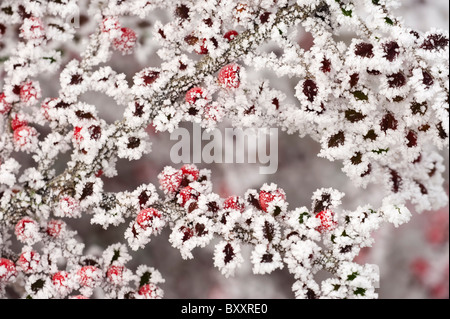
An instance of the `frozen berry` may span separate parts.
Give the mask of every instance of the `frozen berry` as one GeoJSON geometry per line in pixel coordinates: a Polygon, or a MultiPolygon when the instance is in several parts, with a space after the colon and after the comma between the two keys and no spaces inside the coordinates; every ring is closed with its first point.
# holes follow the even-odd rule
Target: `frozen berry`
{"type": "Polygon", "coordinates": [[[27,82],[23,84],[20,88],[20,98],[22,102],[29,106],[35,104],[41,97],[41,92],[40,87],[38,82],[27,81],[27,82]]]}
{"type": "Polygon", "coordinates": [[[181,199],[181,205],[184,206],[185,206],[187,202],[193,199],[193,200],[197,200],[199,195],[197,191],[193,188],[191,186],[187,186],[183,188],[182,188],[179,193],[178,196],[179,199],[181,199]]]}
{"type": "Polygon", "coordinates": [[[244,200],[241,197],[237,196],[230,196],[224,201],[223,206],[224,209],[237,210],[243,213],[245,206],[244,200]]]}
{"type": "Polygon", "coordinates": [[[12,261],[6,258],[0,258],[0,282],[4,282],[8,281],[14,277],[16,276],[17,272],[15,265],[12,261]]]}
{"type": "Polygon", "coordinates": [[[159,181],[161,189],[165,192],[168,193],[174,193],[178,190],[180,186],[182,181],[183,173],[179,170],[173,168],[173,167],[168,166],[164,168],[164,170],[158,176],[159,181]]]}
{"type": "Polygon", "coordinates": [[[198,87],[193,87],[195,88],[191,88],[186,94],[185,99],[187,103],[191,104],[195,104],[198,100],[203,99],[207,99],[207,96],[203,89],[204,88],[198,87]]]}
{"type": "Polygon", "coordinates": [[[155,299],[159,297],[161,297],[162,293],[160,289],[156,285],[149,283],[151,284],[146,284],[140,287],[138,294],[146,299],[155,299]]]}
{"type": "Polygon", "coordinates": [[[284,190],[280,189],[277,189],[273,191],[266,191],[262,190],[259,195],[259,202],[261,209],[267,212],[271,203],[275,201],[284,201],[286,200],[286,196],[284,190]]]}
{"type": "Polygon", "coordinates": [[[42,23],[41,19],[40,19],[36,17],[28,17],[30,18],[25,18],[22,25],[20,29],[20,33],[23,38],[27,40],[30,40],[41,39],[45,36],[44,27],[43,23],[42,23]]]}
{"type": "Polygon", "coordinates": [[[0,93],[0,114],[5,114],[9,112],[11,108],[11,104],[6,101],[6,98],[4,92],[0,93]]]}
{"type": "Polygon", "coordinates": [[[321,224],[317,228],[318,231],[322,233],[328,231],[334,230],[337,226],[337,222],[335,220],[335,213],[330,210],[324,210],[318,213],[317,213],[315,217],[319,219],[320,219],[321,224]]]}
{"type": "Polygon", "coordinates": [[[62,214],[62,216],[69,217],[75,217],[77,214],[77,210],[79,206],[78,203],[73,197],[69,196],[64,196],[60,198],[59,203],[59,209],[62,214]]]}
{"type": "Polygon", "coordinates": [[[111,283],[116,284],[121,284],[123,281],[124,266],[114,265],[113,265],[109,267],[107,271],[107,278],[111,283]]]}
{"type": "Polygon", "coordinates": [[[218,78],[220,85],[225,88],[238,88],[240,85],[240,66],[236,64],[229,64],[224,67],[219,71],[218,78]]]}
{"type": "Polygon", "coordinates": [[[14,131],[14,141],[17,146],[22,147],[23,147],[32,143],[35,136],[37,136],[37,131],[33,127],[27,126],[25,125],[20,127],[15,130],[14,131]]]}
{"type": "Polygon", "coordinates": [[[127,28],[121,28],[121,35],[117,37],[113,40],[113,45],[116,50],[118,50],[124,54],[128,54],[132,53],[133,49],[135,46],[137,38],[136,34],[133,29],[127,28]]]}
{"type": "Polygon", "coordinates": [[[14,130],[15,130],[23,126],[26,126],[28,123],[23,117],[16,114],[11,120],[11,129],[14,130]]]}
{"type": "Polygon", "coordinates": [[[31,251],[24,251],[20,256],[17,262],[17,264],[20,268],[23,271],[27,273],[31,272],[36,271],[37,268],[40,262],[40,256],[37,252],[31,251]]]}
{"type": "Polygon", "coordinates": [[[109,33],[112,31],[118,31],[122,28],[121,27],[119,20],[115,17],[107,17],[103,19],[103,20],[100,27],[101,27],[101,31],[105,33],[109,33]]]}
{"type": "Polygon", "coordinates": [[[28,217],[24,217],[16,224],[15,229],[15,234],[18,240],[22,242],[30,242],[34,243],[35,242],[39,239],[39,226],[36,221],[28,217]]]}
{"type": "Polygon", "coordinates": [[[92,287],[100,280],[101,276],[101,272],[97,267],[93,266],[83,266],[77,273],[77,274],[79,278],[79,282],[81,286],[90,287],[92,287]]]}
{"type": "Polygon", "coordinates": [[[153,208],[148,208],[140,211],[136,219],[137,224],[143,229],[147,229],[150,226],[152,226],[152,222],[154,218],[161,218],[161,213],[157,210],[153,208]]]}
{"type": "Polygon", "coordinates": [[[63,221],[52,219],[54,220],[50,220],[47,224],[47,228],[46,231],[49,236],[54,237],[59,237],[61,233],[64,229],[66,225],[63,221]]]}
{"type": "Polygon", "coordinates": [[[52,276],[52,284],[57,287],[60,288],[66,288],[68,285],[68,280],[69,274],[65,271],[59,271],[52,276]]]}
{"type": "Polygon", "coordinates": [[[183,179],[184,178],[188,179],[189,182],[192,182],[198,180],[199,175],[199,171],[197,167],[193,164],[185,164],[180,169],[183,175],[183,179]]]}
{"type": "Polygon", "coordinates": [[[226,32],[224,36],[224,38],[228,40],[230,42],[234,40],[238,34],[238,32],[234,30],[229,30],[231,31],[226,32]]]}

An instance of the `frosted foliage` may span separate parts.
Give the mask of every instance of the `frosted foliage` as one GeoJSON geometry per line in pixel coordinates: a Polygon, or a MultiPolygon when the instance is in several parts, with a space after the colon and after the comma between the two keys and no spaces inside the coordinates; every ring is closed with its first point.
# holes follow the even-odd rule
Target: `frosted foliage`
{"type": "MultiPolygon", "coordinates": [[[[428,30],[416,29],[398,14],[398,2],[382,0],[260,1],[217,0],[192,1],[98,0],[28,1],[2,0],[0,10],[0,298],[162,298],[165,294],[165,272],[140,263],[140,253],[164,232],[182,260],[195,259],[198,251],[208,250],[213,257],[210,264],[233,285],[233,277],[246,272],[261,275],[284,272],[292,276],[292,298],[378,298],[379,270],[376,264],[365,263],[361,255],[376,242],[373,233],[404,225],[416,217],[414,212],[443,209],[448,201],[444,177],[449,141],[449,31],[433,27],[428,30]],[[352,209],[343,206],[344,192],[325,184],[309,194],[311,200],[300,207],[290,204],[290,190],[283,190],[277,182],[265,181],[232,197],[213,183],[214,172],[191,165],[163,165],[157,168],[142,164],[141,159],[161,159],[162,150],[151,145],[163,132],[171,132],[188,121],[210,130],[227,123],[236,128],[277,128],[289,134],[309,138],[319,146],[316,156],[338,163],[352,187],[364,190],[375,187],[381,204],[368,203],[352,209]],[[121,231],[121,235],[103,248],[80,236],[76,220],[86,220],[106,233],[121,231]],[[144,173],[150,170],[152,179],[125,190],[111,186],[110,178],[122,179],[120,163],[144,173]]],[[[427,268],[419,260],[414,269],[419,277],[427,268]]],[[[436,276],[426,281],[434,287],[439,281],[436,276]]],[[[297,186],[307,183],[299,175],[297,186]]]]}

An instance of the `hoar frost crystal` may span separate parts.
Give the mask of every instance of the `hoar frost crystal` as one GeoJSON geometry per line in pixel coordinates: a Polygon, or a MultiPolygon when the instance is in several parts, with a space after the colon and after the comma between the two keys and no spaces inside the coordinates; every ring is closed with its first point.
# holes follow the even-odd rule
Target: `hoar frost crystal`
{"type": "Polygon", "coordinates": [[[391,13],[397,3],[384,0],[243,1],[235,0],[175,1],[152,0],[106,1],[3,0],[0,4],[0,179],[0,295],[6,297],[9,288],[24,298],[91,298],[99,288],[106,298],[162,298],[164,280],[158,270],[142,265],[133,271],[125,265],[132,259],[128,251],[141,249],[166,226],[172,231],[168,241],[188,260],[195,248],[207,246],[213,238],[221,238],[214,250],[213,264],[228,278],[244,263],[240,246],[253,245],[250,261],[254,273],[264,275],[285,267],[294,278],[292,289],[296,298],[375,298],[378,275],[375,265],[360,265],[353,261],[362,248],[373,245],[371,233],[387,222],[399,227],[412,217],[406,205],[413,205],[418,212],[443,207],[448,201],[443,185],[444,162],[438,151],[449,147],[448,32],[434,29],[424,33],[409,28],[391,13]],[[134,190],[113,193],[104,191],[104,180],[116,176],[117,159],[138,160],[151,149],[146,127],[151,123],[159,131],[173,131],[184,120],[212,129],[225,117],[237,128],[276,127],[301,137],[309,136],[321,145],[319,156],[342,162],[347,177],[360,188],[375,183],[386,193],[381,207],[363,206],[350,211],[339,208],[344,194],[326,186],[313,193],[310,207],[289,208],[285,191],[272,183],[226,199],[213,192],[210,172],[191,165],[164,168],[158,177],[161,185],[144,184],[134,190]],[[127,223],[124,239],[96,255],[85,255],[83,244],[64,220],[92,214],[91,222],[106,228],[127,223]],[[160,67],[149,66],[136,73],[131,81],[108,64],[113,53],[129,55],[146,46],[144,32],[159,44],[160,67]],[[82,101],[79,97],[88,91],[106,95],[124,108],[123,118],[111,124],[100,117],[96,106],[82,101]],[[261,76],[255,81],[247,76],[250,69],[268,70],[296,81],[294,102],[261,76]],[[57,96],[45,96],[43,74],[59,78],[60,89],[57,96]],[[297,26],[302,26],[315,40],[307,51],[296,42],[297,26]],[[269,39],[284,49],[277,55],[259,49],[269,39]],[[36,163],[30,167],[23,167],[15,154],[29,153],[36,163]],[[55,165],[63,153],[71,153],[63,172],[56,174],[55,165]],[[347,44],[334,38],[343,28],[356,34],[347,44]],[[170,13],[171,21],[158,21],[153,13],[160,8],[170,13]],[[81,45],[84,51],[78,56],[67,56],[62,48],[75,50],[81,45]],[[151,26],[139,27],[126,16],[135,16],[136,21],[152,20],[151,26]],[[321,270],[329,272],[329,278],[318,282],[314,275],[321,270]],[[79,25],[71,23],[81,8],[89,14],[78,17],[79,25]]]}

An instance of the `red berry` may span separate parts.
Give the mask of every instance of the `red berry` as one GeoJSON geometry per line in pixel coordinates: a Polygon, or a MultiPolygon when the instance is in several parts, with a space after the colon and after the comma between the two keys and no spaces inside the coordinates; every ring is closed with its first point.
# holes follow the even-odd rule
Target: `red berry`
{"type": "Polygon", "coordinates": [[[44,33],[44,26],[40,18],[34,17],[25,18],[23,24],[20,30],[21,34],[24,38],[24,39],[31,40],[43,38],[45,34],[44,33]]]}
{"type": "Polygon", "coordinates": [[[14,277],[16,276],[17,272],[15,265],[11,260],[4,258],[0,258],[0,282],[4,282],[8,281],[14,277]]]}
{"type": "Polygon", "coordinates": [[[112,265],[114,266],[110,266],[107,271],[107,277],[110,282],[114,284],[118,284],[122,283],[123,279],[123,277],[124,267],[122,266],[112,265]]]}
{"type": "Polygon", "coordinates": [[[172,167],[168,166],[163,171],[163,172],[158,175],[160,186],[161,184],[161,189],[165,191],[165,192],[174,193],[178,190],[180,186],[182,181],[183,173],[179,170],[177,170],[172,167]]]}
{"type": "Polygon", "coordinates": [[[11,120],[11,126],[12,130],[15,130],[20,127],[25,126],[29,123],[23,118],[23,117],[16,114],[11,120]]]}
{"type": "Polygon", "coordinates": [[[37,135],[37,131],[32,127],[26,126],[27,125],[19,127],[18,128],[14,130],[14,141],[17,146],[22,147],[32,143],[32,141],[33,137],[37,135]]]}
{"type": "Polygon", "coordinates": [[[59,208],[63,215],[69,217],[73,217],[75,212],[78,207],[78,203],[73,197],[69,196],[62,196],[64,197],[60,198],[59,204],[59,208]]]}
{"type": "Polygon", "coordinates": [[[280,189],[276,189],[275,191],[270,192],[262,190],[259,195],[259,203],[261,208],[262,208],[266,213],[268,209],[270,204],[275,200],[286,200],[286,196],[284,190],[280,189]]]}
{"type": "Polygon", "coordinates": [[[184,206],[188,201],[192,199],[197,200],[198,198],[198,193],[195,189],[190,186],[185,186],[187,187],[182,188],[178,195],[178,198],[181,198],[181,205],[184,206]]]}
{"type": "Polygon", "coordinates": [[[229,30],[231,31],[226,32],[224,36],[224,38],[228,40],[229,42],[235,39],[235,38],[238,34],[238,32],[234,30],[229,30]]]}
{"type": "Polygon", "coordinates": [[[197,167],[193,164],[185,164],[180,169],[183,174],[183,177],[186,177],[190,182],[197,181],[199,177],[199,171],[197,167]]]}
{"type": "Polygon", "coordinates": [[[219,72],[218,77],[219,82],[223,88],[238,88],[240,85],[240,66],[236,64],[229,64],[222,68],[219,72]]]}
{"type": "Polygon", "coordinates": [[[124,54],[128,54],[131,53],[136,43],[137,38],[136,34],[133,29],[127,28],[121,28],[121,35],[113,40],[113,44],[114,48],[120,51],[124,54]]]}
{"type": "Polygon", "coordinates": [[[193,87],[195,88],[191,88],[186,94],[185,98],[186,102],[190,104],[194,104],[200,99],[207,99],[207,97],[203,89],[204,88],[198,87],[193,87]]]}
{"type": "Polygon", "coordinates": [[[63,221],[59,220],[50,220],[47,225],[47,229],[46,231],[49,236],[54,237],[58,237],[61,233],[65,226],[65,224],[63,221]]]}
{"type": "Polygon", "coordinates": [[[31,272],[35,271],[39,264],[40,260],[40,256],[37,252],[31,251],[24,251],[20,256],[17,262],[18,266],[25,272],[31,272]]]}
{"type": "Polygon", "coordinates": [[[18,240],[22,242],[32,241],[34,242],[38,239],[39,235],[39,226],[36,221],[28,217],[24,217],[16,224],[15,229],[15,234],[18,240]]]}
{"type": "Polygon", "coordinates": [[[139,288],[138,294],[146,298],[147,299],[152,299],[156,297],[157,297],[157,293],[159,289],[156,285],[152,284],[146,284],[139,288]]]}
{"type": "Polygon", "coordinates": [[[320,219],[321,223],[321,225],[315,229],[322,233],[328,231],[334,230],[336,228],[337,224],[337,223],[334,219],[334,212],[333,212],[329,210],[324,210],[318,213],[317,213],[315,217],[320,219]]]}
{"type": "Polygon", "coordinates": [[[38,83],[33,83],[32,81],[28,81],[20,87],[20,97],[21,101],[29,105],[35,104],[41,97],[41,93],[40,88],[38,83]]]}
{"type": "Polygon", "coordinates": [[[5,114],[9,112],[12,106],[11,105],[11,104],[6,101],[6,98],[4,92],[0,93],[0,114],[5,114]]]}
{"type": "Polygon", "coordinates": [[[120,30],[121,26],[119,20],[115,17],[107,17],[103,19],[103,20],[100,27],[101,27],[101,31],[105,33],[108,33],[112,31],[116,31],[120,30]]]}
{"type": "Polygon", "coordinates": [[[244,200],[241,197],[237,196],[229,196],[224,202],[223,204],[223,208],[226,209],[239,210],[237,211],[243,212],[245,208],[244,200]]]}
{"type": "Polygon", "coordinates": [[[153,208],[148,208],[140,211],[136,219],[137,224],[142,228],[145,229],[151,226],[153,218],[161,218],[161,213],[155,209],[153,208]]]}
{"type": "Polygon", "coordinates": [[[59,288],[67,288],[68,280],[68,276],[69,274],[65,271],[59,271],[52,276],[52,284],[59,288]]]}
{"type": "Polygon", "coordinates": [[[99,269],[97,267],[93,266],[84,266],[76,273],[79,277],[79,281],[80,285],[88,287],[92,287],[94,286],[96,282],[98,282],[101,277],[101,273],[99,269]]]}

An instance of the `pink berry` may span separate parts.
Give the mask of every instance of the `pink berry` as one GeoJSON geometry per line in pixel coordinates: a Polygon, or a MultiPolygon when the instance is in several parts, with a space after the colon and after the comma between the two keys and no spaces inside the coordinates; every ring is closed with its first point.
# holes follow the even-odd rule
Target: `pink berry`
{"type": "Polygon", "coordinates": [[[259,195],[259,203],[263,211],[267,212],[270,204],[275,200],[286,200],[286,196],[284,190],[280,189],[276,189],[275,191],[270,192],[262,190],[259,195]]]}
{"type": "Polygon", "coordinates": [[[113,265],[109,267],[107,271],[107,277],[110,282],[114,284],[118,284],[122,283],[123,279],[123,277],[124,267],[122,266],[113,265]]]}
{"type": "Polygon", "coordinates": [[[224,209],[237,210],[241,212],[243,212],[245,208],[244,200],[241,197],[237,196],[230,196],[224,201],[223,206],[224,209]]]}
{"type": "Polygon", "coordinates": [[[162,190],[169,193],[174,193],[178,190],[180,186],[182,181],[183,174],[181,171],[168,166],[158,175],[160,185],[162,190]]]}
{"type": "Polygon", "coordinates": [[[28,217],[24,217],[16,224],[15,229],[15,234],[18,240],[22,242],[25,242],[30,241],[34,242],[38,239],[39,235],[39,226],[36,221],[28,217]]]}
{"type": "Polygon", "coordinates": [[[159,296],[159,289],[156,285],[152,284],[146,284],[139,288],[138,294],[142,296],[147,299],[153,299],[159,296]]]}
{"type": "Polygon", "coordinates": [[[321,224],[317,229],[318,231],[322,233],[328,231],[334,230],[336,228],[337,224],[337,223],[334,219],[334,212],[333,212],[329,210],[324,210],[318,213],[317,213],[315,217],[320,219],[321,223],[321,224]]]}
{"type": "Polygon", "coordinates": [[[35,271],[40,261],[40,256],[37,252],[31,251],[24,251],[20,256],[17,262],[18,266],[26,273],[35,271]]]}
{"type": "Polygon", "coordinates": [[[12,108],[11,104],[6,101],[6,98],[4,92],[0,93],[0,114],[4,114],[8,113],[11,109],[12,108]]]}
{"type": "Polygon", "coordinates": [[[183,206],[189,201],[192,199],[197,200],[199,195],[197,191],[193,188],[191,186],[187,186],[183,188],[179,191],[178,198],[181,198],[181,205],[183,206]]]}
{"type": "Polygon", "coordinates": [[[48,222],[46,231],[49,236],[54,237],[59,237],[61,233],[65,226],[65,224],[63,221],[59,220],[55,220],[53,219],[48,222]]]}
{"type": "Polygon", "coordinates": [[[37,136],[37,131],[32,127],[25,125],[26,126],[21,126],[14,130],[14,141],[17,146],[22,147],[32,143],[33,137],[37,136]]]}
{"type": "Polygon", "coordinates": [[[102,32],[107,33],[111,32],[112,31],[118,31],[121,27],[119,20],[115,17],[107,17],[103,19],[103,20],[100,27],[102,32]]]}
{"type": "Polygon", "coordinates": [[[14,277],[16,276],[17,272],[15,264],[10,260],[6,258],[0,258],[0,282],[4,282],[8,281],[14,277]]]}
{"type": "Polygon", "coordinates": [[[224,38],[228,40],[229,42],[233,41],[238,34],[238,32],[234,30],[229,30],[231,31],[226,32],[224,36],[224,38]]]}
{"type": "Polygon", "coordinates": [[[183,177],[187,178],[190,182],[197,181],[199,177],[199,171],[197,167],[193,164],[185,164],[180,169],[183,174],[183,177]]]}
{"type": "Polygon", "coordinates": [[[68,283],[68,278],[69,274],[65,271],[59,271],[52,276],[52,281],[53,285],[59,288],[66,288],[68,283]]]}
{"type": "Polygon", "coordinates": [[[59,204],[59,208],[63,215],[69,217],[74,217],[76,211],[78,207],[78,203],[73,197],[69,196],[62,196],[64,197],[60,198],[59,204]]]}
{"type": "Polygon", "coordinates": [[[20,100],[28,105],[32,105],[36,103],[41,97],[41,91],[38,83],[33,83],[32,81],[28,81],[20,87],[20,100]]]}
{"type": "Polygon", "coordinates": [[[137,38],[136,34],[133,29],[127,28],[121,28],[121,35],[113,40],[113,45],[115,49],[120,51],[124,54],[128,54],[132,52],[135,46],[137,38]]]}
{"type": "Polygon", "coordinates": [[[154,218],[161,218],[161,213],[155,209],[153,208],[148,208],[140,211],[136,219],[137,224],[142,228],[145,229],[152,225],[151,224],[154,218]]]}
{"type": "Polygon", "coordinates": [[[15,130],[23,126],[25,126],[29,123],[27,121],[20,116],[16,114],[11,120],[11,126],[12,130],[15,130]]]}
{"type": "Polygon", "coordinates": [[[199,87],[194,87],[187,91],[185,98],[186,102],[190,104],[195,104],[198,100],[203,99],[207,99],[206,93],[204,92],[203,88],[199,87]]]}
{"type": "Polygon", "coordinates": [[[238,88],[240,85],[240,66],[236,64],[229,64],[224,67],[219,71],[218,78],[220,85],[225,88],[238,88]]]}
{"type": "Polygon", "coordinates": [[[93,287],[98,280],[99,280],[101,276],[101,272],[100,271],[97,267],[93,266],[84,266],[76,273],[79,277],[79,281],[80,285],[87,287],[93,287]]]}

